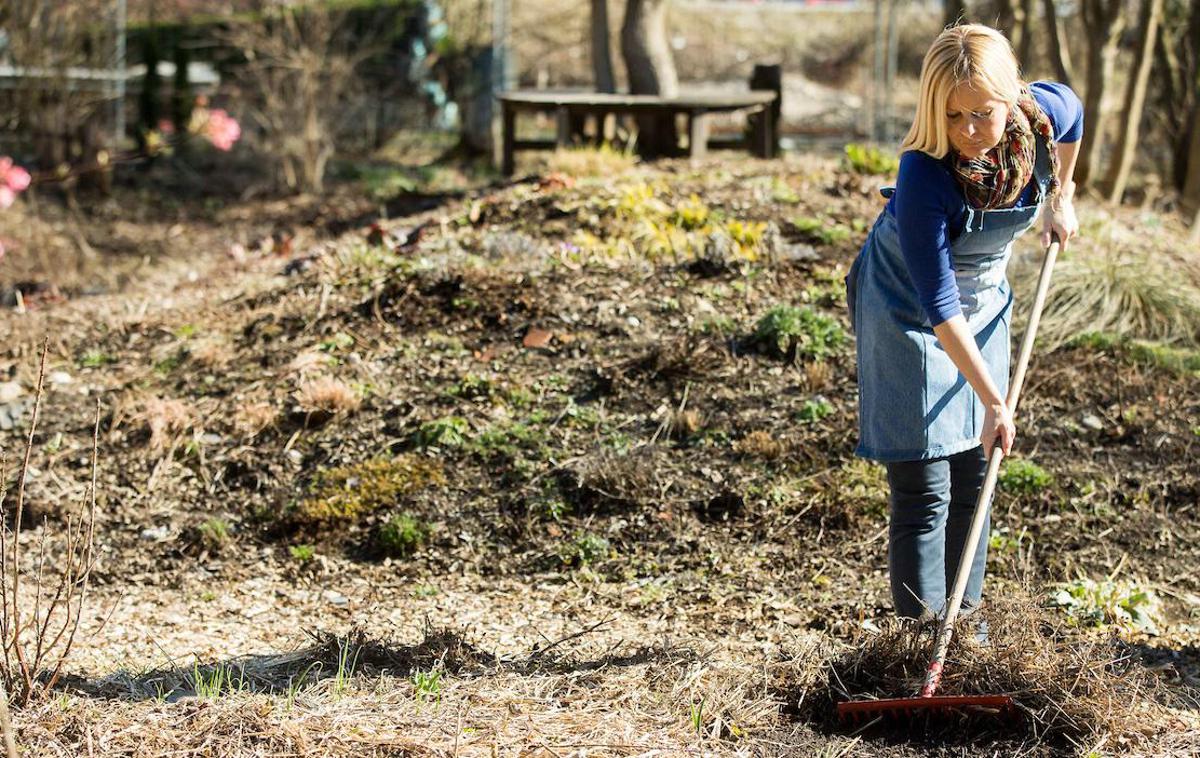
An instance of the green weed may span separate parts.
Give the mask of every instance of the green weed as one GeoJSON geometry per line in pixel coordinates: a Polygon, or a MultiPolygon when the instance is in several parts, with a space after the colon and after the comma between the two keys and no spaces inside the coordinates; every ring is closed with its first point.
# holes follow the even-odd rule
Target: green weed
{"type": "Polygon", "coordinates": [[[247,683],[244,671],[230,664],[220,663],[212,667],[201,668],[198,661],[194,663],[190,679],[191,688],[196,697],[209,700],[216,699],[224,695],[234,695],[246,690],[247,683]]]}
{"type": "Polygon", "coordinates": [[[842,224],[823,218],[801,216],[793,219],[791,224],[810,241],[828,245],[836,245],[848,241],[853,233],[851,229],[842,224]]]}
{"type": "Polygon", "coordinates": [[[333,680],[333,692],[336,697],[340,698],[347,690],[356,670],[361,650],[358,646],[353,644],[348,640],[338,640],[338,663],[333,680]]]}
{"type": "Polygon", "coordinates": [[[793,355],[795,359],[803,358],[821,359],[829,355],[846,341],[846,334],[836,319],[818,313],[808,308],[798,308],[786,305],[778,305],[769,310],[756,324],[754,336],[759,341],[783,356],[793,355]]]}
{"type": "Polygon", "coordinates": [[[1053,476],[1034,462],[1022,459],[1006,459],[999,476],[999,483],[1002,488],[1017,495],[1035,495],[1047,489],[1053,482],[1053,476]]]}
{"type": "Polygon", "coordinates": [[[772,196],[775,202],[786,204],[795,204],[799,203],[801,199],[799,195],[791,186],[781,179],[775,178],[772,187],[772,196]]]}
{"type": "Polygon", "coordinates": [[[819,396],[812,399],[806,400],[797,413],[797,419],[803,423],[814,423],[822,420],[834,412],[834,407],[825,399],[819,396]]]}
{"type": "Polygon", "coordinates": [[[391,198],[400,194],[416,191],[420,184],[419,180],[414,178],[407,169],[385,166],[368,166],[358,169],[358,178],[363,184],[367,192],[373,199],[380,200],[391,198]]]}
{"type": "Polygon", "coordinates": [[[414,671],[410,678],[414,688],[414,697],[421,702],[441,702],[441,685],[442,669],[435,668],[428,671],[414,671]]]}
{"type": "Polygon", "coordinates": [[[339,332],[324,340],[318,344],[318,350],[329,353],[335,352],[346,349],[353,346],[356,343],[353,337],[345,333],[339,332]]]}
{"type": "Polygon", "coordinates": [[[688,200],[677,205],[671,213],[669,217],[670,222],[676,226],[687,231],[691,231],[703,228],[709,223],[712,213],[708,207],[702,202],[698,196],[693,194],[688,200]]]}
{"type": "Polygon", "coordinates": [[[611,550],[610,542],[602,536],[590,533],[577,533],[575,537],[562,551],[560,555],[564,563],[577,567],[583,567],[602,559],[609,557],[611,550]]]}
{"type": "Polygon", "coordinates": [[[1008,554],[1017,552],[1021,548],[1022,539],[1021,534],[1014,538],[1007,527],[1001,527],[991,529],[988,541],[989,549],[992,553],[1001,554],[1008,554]]]}
{"type": "Polygon", "coordinates": [[[463,417],[451,416],[427,422],[421,425],[415,435],[414,441],[418,448],[457,448],[466,444],[469,430],[468,422],[463,417]]]}
{"type": "Polygon", "coordinates": [[[848,143],[844,149],[848,168],[856,173],[868,175],[894,174],[898,171],[899,161],[897,157],[878,148],[857,143],[848,143]]]}
{"type": "Polygon", "coordinates": [[[698,703],[692,703],[690,707],[689,718],[693,731],[698,735],[701,735],[703,727],[703,715],[705,703],[705,698],[702,697],[698,703]]]}
{"type": "Polygon", "coordinates": [[[314,546],[307,544],[289,545],[289,554],[293,559],[302,564],[309,562],[315,558],[315,550],[314,546]]]}
{"type": "Polygon", "coordinates": [[[1080,626],[1101,627],[1113,626],[1124,632],[1141,632],[1156,635],[1162,612],[1160,601],[1151,590],[1126,582],[1117,582],[1110,579],[1097,581],[1082,577],[1073,581],[1058,585],[1050,594],[1051,603],[1065,611],[1072,622],[1080,626]]]}
{"type": "Polygon", "coordinates": [[[85,353],[79,358],[79,365],[83,368],[99,368],[109,364],[116,363],[116,358],[98,350],[93,350],[85,353]]]}
{"type": "Polygon", "coordinates": [[[500,422],[488,427],[478,434],[469,444],[469,449],[482,457],[503,456],[514,459],[522,452],[528,452],[539,458],[545,456],[550,436],[532,417],[523,422],[500,422]]]}
{"type": "Polygon", "coordinates": [[[221,518],[213,517],[202,523],[197,530],[199,542],[202,548],[210,552],[216,552],[230,542],[232,529],[229,523],[221,518]]]}
{"type": "Polygon", "coordinates": [[[187,359],[187,351],[181,349],[173,354],[155,363],[153,368],[156,373],[162,376],[168,375],[177,369],[187,359]]]}
{"type": "Polygon", "coordinates": [[[1131,363],[1155,367],[1182,374],[1200,372],[1200,351],[1192,349],[1176,347],[1156,341],[1125,338],[1110,332],[1086,332],[1073,338],[1066,343],[1067,347],[1082,348],[1113,354],[1131,363]]]}
{"type": "Polygon", "coordinates": [[[378,529],[377,542],[381,551],[389,557],[404,558],[411,556],[428,540],[431,532],[429,525],[407,513],[403,513],[391,518],[378,529]]]}
{"type": "Polygon", "coordinates": [[[468,373],[456,384],[450,388],[449,393],[453,396],[467,399],[486,398],[491,396],[494,390],[492,382],[487,378],[468,373]]]}
{"type": "Polygon", "coordinates": [[[727,316],[718,315],[709,317],[700,322],[699,326],[699,330],[702,334],[724,337],[735,334],[738,328],[738,324],[736,320],[727,316]]]}

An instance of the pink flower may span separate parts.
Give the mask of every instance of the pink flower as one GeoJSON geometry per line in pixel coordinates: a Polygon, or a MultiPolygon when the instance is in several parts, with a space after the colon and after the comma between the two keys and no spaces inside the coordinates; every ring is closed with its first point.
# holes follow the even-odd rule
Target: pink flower
{"type": "Polygon", "coordinates": [[[31,182],[31,177],[28,171],[14,164],[10,157],[0,157],[0,208],[8,208],[14,203],[17,193],[26,190],[31,182]]]}
{"type": "Polygon", "coordinates": [[[241,128],[237,121],[222,109],[213,109],[208,112],[202,133],[218,150],[229,151],[241,136],[241,128]]]}

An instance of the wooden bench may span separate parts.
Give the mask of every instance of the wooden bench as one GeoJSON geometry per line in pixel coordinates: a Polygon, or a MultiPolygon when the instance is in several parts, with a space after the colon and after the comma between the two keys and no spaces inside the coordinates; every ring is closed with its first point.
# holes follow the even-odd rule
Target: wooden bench
{"type": "Polygon", "coordinates": [[[515,152],[519,150],[552,149],[571,145],[571,125],[593,115],[600,125],[609,114],[651,115],[670,120],[681,114],[688,117],[688,155],[693,158],[704,157],[709,147],[747,147],[757,156],[767,158],[774,156],[777,140],[778,92],[770,90],[754,90],[725,94],[685,94],[672,98],[649,95],[634,95],[536,90],[518,90],[499,94],[503,123],[502,169],[505,175],[513,174],[515,152]],[[709,141],[710,118],[716,114],[734,112],[754,114],[757,125],[750,140],[709,141]],[[553,113],[556,118],[556,138],[552,140],[517,139],[516,116],[523,112],[553,113]]]}

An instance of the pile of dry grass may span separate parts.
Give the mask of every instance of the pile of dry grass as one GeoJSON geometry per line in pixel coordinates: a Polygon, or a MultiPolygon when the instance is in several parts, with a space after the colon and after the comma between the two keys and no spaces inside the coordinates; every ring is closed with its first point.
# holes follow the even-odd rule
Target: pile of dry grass
{"type": "MultiPolygon", "coordinates": [[[[1045,611],[1026,593],[1013,593],[981,610],[989,626],[989,643],[980,646],[970,634],[975,620],[964,618],[947,660],[941,695],[1010,694],[1023,715],[1020,728],[1005,724],[1003,738],[1034,745],[1085,752],[1101,744],[1119,744],[1129,747],[1152,744],[1155,749],[1175,749],[1183,741],[1196,739],[1183,731],[1167,707],[1169,698],[1179,698],[1159,685],[1138,660],[1136,652],[1117,639],[1086,636],[1065,626],[1045,611]]],[[[905,620],[889,620],[880,632],[860,640],[848,651],[825,650],[824,666],[796,671],[790,687],[784,686],[789,707],[802,720],[831,728],[836,723],[835,703],[850,700],[914,696],[922,681],[937,628],[905,620]]]]}
{"type": "Polygon", "coordinates": [[[660,500],[664,494],[664,476],[657,465],[658,457],[650,450],[640,451],[636,454],[622,454],[609,450],[601,449],[573,461],[556,472],[560,487],[564,494],[580,513],[604,513],[636,509],[642,505],[660,500]]]}

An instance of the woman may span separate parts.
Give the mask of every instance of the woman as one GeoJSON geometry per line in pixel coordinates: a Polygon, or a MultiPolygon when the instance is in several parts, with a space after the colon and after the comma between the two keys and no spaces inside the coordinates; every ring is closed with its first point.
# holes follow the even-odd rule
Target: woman
{"type": "MultiPolygon", "coordinates": [[[[1082,107],[1077,96],[1065,85],[1047,82],[1023,83],[1010,44],[998,31],[981,25],[963,25],[942,31],[924,58],[918,112],[903,144],[896,187],[882,191],[889,199],[847,277],[848,299],[856,332],[860,397],[860,442],[856,454],[885,463],[890,491],[889,571],[896,612],[907,618],[938,614],[955,575],[990,452],[995,444],[1007,455],[1016,436],[1012,415],[1005,401],[1010,361],[1009,328],[1013,297],[1004,274],[1014,239],[1034,225],[1040,212],[1043,245],[1056,233],[1064,248],[1078,232],[1071,179],[1082,129],[1082,107]]],[[[963,604],[966,611],[980,603],[985,568],[988,527],[984,527],[963,604]]]]}

